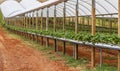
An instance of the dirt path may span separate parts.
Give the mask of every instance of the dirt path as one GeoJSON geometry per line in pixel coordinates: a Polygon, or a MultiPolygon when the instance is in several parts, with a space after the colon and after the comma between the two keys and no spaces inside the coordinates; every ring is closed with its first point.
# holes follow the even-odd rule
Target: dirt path
{"type": "Polygon", "coordinates": [[[50,60],[46,57],[41,54],[43,53],[41,53],[36,50],[35,50],[29,46],[22,43],[20,40],[9,37],[1,28],[0,31],[0,71],[73,71],[62,63],[55,61],[50,60]]]}

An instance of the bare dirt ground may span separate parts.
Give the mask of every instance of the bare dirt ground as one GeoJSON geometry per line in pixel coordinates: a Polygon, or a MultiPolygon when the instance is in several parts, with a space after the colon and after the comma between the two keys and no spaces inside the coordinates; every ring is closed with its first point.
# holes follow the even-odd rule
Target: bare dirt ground
{"type": "Polygon", "coordinates": [[[66,66],[64,63],[56,61],[53,61],[43,55],[42,54],[42,53],[36,50],[35,50],[30,46],[25,44],[21,41],[17,39],[11,37],[6,34],[1,28],[0,30],[0,71],[73,71],[73,70],[66,66]]]}

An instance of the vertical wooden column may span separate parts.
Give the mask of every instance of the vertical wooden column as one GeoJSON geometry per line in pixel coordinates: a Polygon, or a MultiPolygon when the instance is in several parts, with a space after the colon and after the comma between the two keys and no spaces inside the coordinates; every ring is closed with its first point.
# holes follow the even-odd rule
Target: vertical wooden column
{"type": "MultiPolygon", "coordinates": [[[[96,16],[95,13],[96,15],[95,10],[95,0],[92,0],[92,35],[94,36],[96,32],[96,16]]],[[[95,67],[95,47],[92,47],[91,56],[91,67],[95,67]]]]}
{"type": "Polygon", "coordinates": [[[57,50],[57,41],[58,40],[54,39],[54,45],[55,53],[57,50]]]}
{"type": "Polygon", "coordinates": [[[120,38],[120,0],[118,0],[118,35],[120,38]]]}
{"type": "Polygon", "coordinates": [[[26,14],[22,17],[24,17],[24,28],[26,28],[26,14]]]}
{"type": "MultiPolygon", "coordinates": [[[[48,31],[48,27],[49,19],[49,7],[47,7],[47,11],[46,24],[46,31],[48,31]]],[[[49,45],[49,38],[46,38],[46,47],[50,46],[49,45]]]]}
{"type": "Polygon", "coordinates": [[[76,7],[76,11],[75,24],[75,34],[79,33],[78,32],[78,0],[77,0],[76,7]]]}
{"type": "Polygon", "coordinates": [[[91,67],[94,68],[95,66],[95,47],[92,47],[91,56],[91,67]]]}
{"type": "Polygon", "coordinates": [[[64,4],[63,13],[63,32],[65,32],[65,28],[66,18],[66,2],[64,0],[64,4]]]}
{"type": "Polygon", "coordinates": [[[110,23],[109,27],[109,31],[111,34],[112,30],[112,14],[111,17],[109,20],[109,25],[110,23]]]}
{"type": "Polygon", "coordinates": [[[118,71],[120,71],[120,49],[118,52],[118,71]]]}
{"type": "Polygon", "coordinates": [[[32,13],[32,27],[33,29],[35,25],[34,20],[34,10],[32,13]]]}
{"type": "Polygon", "coordinates": [[[49,19],[49,7],[47,7],[47,12],[46,23],[46,31],[48,31],[48,27],[49,19]]]}
{"type": "Polygon", "coordinates": [[[41,9],[41,29],[40,29],[42,32],[43,28],[43,9],[41,9]]]}
{"type": "Polygon", "coordinates": [[[54,7],[54,30],[53,28],[54,32],[56,32],[56,23],[57,25],[56,20],[56,4],[54,7]]]}
{"type": "Polygon", "coordinates": [[[95,8],[95,0],[92,0],[92,35],[95,35],[96,31],[96,16],[95,13],[96,15],[95,8]]]}
{"type": "Polygon", "coordinates": [[[31,16],[29,12],[29,29],[30,29],[31,23],[31,17],[30,16],[31,16]]]}
{"type": "MultiPolygon", "coordinates": [[[[118,0],[118,37],[120,37],[120,0],[118,0]]],[[[118,71],[120,71],[120,49],[118,52],[118,71]]]]}
{"type": "Polygon", "coordinates": [[[36,30],[38,30],[38,11],[36,11],[36,30]]]}
{"type": "Polygon", "coordinates": [[[28,30],[28,13],[26,13],[26,27],[28,30]]]}
{"type": "Polygon", "coordinates": [[[66,43],[67,42],[63,41],[63,53],[65,56],[66,52],[66,43]]]}

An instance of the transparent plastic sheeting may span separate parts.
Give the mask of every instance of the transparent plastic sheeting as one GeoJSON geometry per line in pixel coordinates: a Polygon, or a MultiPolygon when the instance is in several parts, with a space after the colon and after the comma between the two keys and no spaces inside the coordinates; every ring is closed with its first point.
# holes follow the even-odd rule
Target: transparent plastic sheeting
{"type": "MultiPolygon", "coordinates": [[[[118,13],[118,0],[95,0],[96,15],[100,14],[109,14],[118,13]]],[[[33,16],[33,14],[31,13],[34,13],[34,16],[37,16],[35,14],[37,13],[35,12],[29,12],[31,10],[40,8],[41,7],[59,0],[50,0],[46,2],[42,3],[39,4],[41,5],[36,5],[36,7],[34,7],[31,9],[30,8],[29,6],[32,6],[32,4],[26,4],[29,2],[25,2],[29,0],[27,0],[23,1],[25,0],[21,1],[20,3],[23,7],[25,9],[23,9],[16,7],[21,10],[23,11],[13,13],[12,15],[8,15],[7,13],[8,18],[9,17],[15,16],[19,14],[25,14],[23,13],[28,12],[26,16],[33,16]]],[[[79,9],[78,7],[79,15],[80,16],[84,16],[91,15],[92,7],[92,0],[78,0],[79,4],[79,9]]],[[[75,13],[76,9],[76,6],[77,0],[69,0],[65,3],[66,5],[66,16],[75,16],[76,14],[75,15],[76,11],[75,13]]],[[[57,17],[63,17],[63,11],[64,3],[62,2],[56,5],[57,12],[56,10],[57,14],[57,17]]],[[[49,17],[54,17],[54,7],[55,9],[54,5],[52,6],[50,6],[48,10],[49,10],[49,17]]],[[[47,7],[43,9],[43,17],[46,17],[47,15],[47,7]]],[[[118,17],[118,15],[105,15],[104,17],[118,17]]],[[[5,7],[3,8],[2,6],[1,9],[6,9],[4,10],[7,12],[9,11],[7,10],[6,10],[8,5],[7,4],[3,6],[5,7]]],[[[39,15],[40,17],[41,15],[41,9],[38,11],[39,15]]],[[[102,15],[100,16],[97,17],[102,17],[104,16],[102,15]]],[[[13,9],[15,6],[12,6],[13,9]]],[[[14,12],[14,9],[11,10],[14,12]]],[[[4,11],[2,11],[3,13],[4,15],[4,11]]],[[[15,4],[16,6],[18,5],[16,4],[15,4]]],[[[36,3],[38,3],[37,1],[36,3]]],[[[32,0],[31,1],[32,3],[32,0]]]]}

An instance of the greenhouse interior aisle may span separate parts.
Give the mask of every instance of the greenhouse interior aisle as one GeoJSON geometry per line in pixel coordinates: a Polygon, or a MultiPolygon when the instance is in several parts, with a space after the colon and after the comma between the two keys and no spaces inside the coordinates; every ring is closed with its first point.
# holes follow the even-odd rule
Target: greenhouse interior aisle
{"type": "Polygon", "coordinates": [[[71,70],[66,66],[63,63],[55,61],[50,60],[46,57],[43,55],[42,54],[42,53],[37,51],[37,50],[32,49],[30,45],[26,45],[22,43],[23,42],[19,40],[11,37],[7,35],[10,35],[6,33],[1,29],[0,30],[0,71],[73,71],[71,70]]]}

